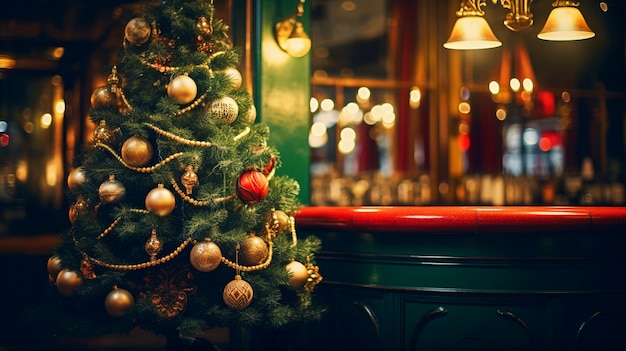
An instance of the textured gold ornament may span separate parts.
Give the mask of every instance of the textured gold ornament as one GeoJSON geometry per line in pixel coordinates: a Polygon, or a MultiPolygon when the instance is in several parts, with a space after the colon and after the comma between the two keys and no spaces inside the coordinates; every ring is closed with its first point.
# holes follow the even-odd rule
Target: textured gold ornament
{"type": "Polygon", "coordinates": [[[144,247],[146,252],[150,255],[151,261],[152,262],[156,261],[156,257],[163,247],[162,243],[158,238],[156,234],[156,229],[153,229],[150,237],[146,242],[144,247]]]}
{"type": "Polygon", "coordinates": [[[188,195],[192,194],[193,187],[197,184],[198,180],[198,176],[197,175],[194,171],[192,166],[188,165],[186,168],[185,172],[181,177],[181,182],[185,188],[186,192],[187,196],[188,195]]]}
{"type": "Polygon", "coordinates": [[[194,292],[198,288],[192,283],[195,277],[189,266],[182,266],[170,265],[159,271],[151,270],[144,277],[146,291],[141,293],[141,296],[148,298],[159,312],[165,316],[171,318],[181,314],[185,309],[187,305],[187,294],[194,292]]]}
{"type": "Polygon", "coordinates": [[[68,269],[62,269],[58,274],[56,280],[56,285],[59,292],[63,295],[69,297],[73,295],[76,288],[82,285],[83,280],[79,273],[76,271],[68,269]]]}
{"type": "Polygon", "coordinates": [[[198,21],[196,25],[196,29],[197,28],[199,33],[203,35],[211,35],[213,30],[211,25],[207,18],[203,16],[201,16],[198,21]]]}
{"type": "Polygon", "coordinates": [[[179,104],[183,105],[192,102],[195,98],[197,94],[197,86],[194,80],[187,75],[183,74],[178,76],[171,80],[167,87],[167,93],[169,97],[170,97],[179,104]]]}
{"type": "Polygon", "coordinates": [[[88,214],[90,210],[88,202],[83,199],[82,196],[79,196],[74,204],[70,206],[69,213],[69,219],[72,224],[74,224],[76,219],[80,216],[83,216],[88,214]]]}
{"type": "Polygon", "coordinates": [[[193,267],[202,272],[209,272],[217,268],[221,262],[222,256],[221,250],[218,245],[211,241],[211,240],[207,238],[202,241],[195,244],[190,253],[190,261],[193,267]]]}
{"type": "Polygon", "coordinates": [[[263,239],[259,237],[254,234],[249,234],[248,236],[241,245],[241,248],[239,254],[239,263],[246,266],[256,265],[261,263],[267,258],[269,251],[268,245],[263,239]]]}
{"type": "Polygon", "coordinates": [[[167,216],[174,210],[176,203],[174,194],[169,190],[165,188],[163,184],[158,184],[157,188],[152,189],[146,196],[145,203],[146,209],[160,216],[167,216]]]}
{"type": "Polygon", "coordinates": [[[234,122],[238,116],[239,110],[238,106],[235,100],[228,96],[224,96],[214,101],[209,105],[209,109],[208,111],[212,117],[218,118],[228,124],[230,124],[234,122]]]}
{"type": "Polygon", "coordinates": [[[238,310],[242,310],[249,306],[253,298],[253,290],[250,284],[244,280],[242,278],[240,275],[236,275],[234,280],[230,281],[226,286],[223,292],[223,299],[226,304],[231,308],[238,310]]]}
{"type": "Polygon", "coordinates": [[[140,167],[144,166],[149,163],[153,156],[153,148],[150,142],[144,138],[138,135],[134,135],[126,140],[122,146],[121,151],[121,157],[129,166],[134,167],[140,167]]]}
{"type": "Polygon", "coordinates": [[[128,290],[115,287],[106,297],[105,302],[105,309],[108,314],[114,318],[118,318],[124,315],[133,307],[135,302],[132,294],[128,290]]]}
{"type": "Polygon", "coordinates": [[[280,233],[289,231],[291,228],[291,217],[281,210],[274,210],[273,213],[274,216],[277,224],[277,231],[280,233]]]}
{"type": "Polygon", "coordinates": [[[93,133],[93,142],[98,143],[102,143],[112,145],[116,142],[115,134],[108,126],[105,120],[101,120],[98,125],[95,129],[93,133]]]}
{"type": "Polygon", "coordinates": [[[76,187],[85,183],[87,178],[86,177],[84,168],[82,166],[78,166],[73,169],[72,170],[69,174],[67,180],[68,188],[72,190],[76,189],[76,187]]]}
{"type": "Polygon", "coordinates": [[[111,203],[116,202],[120,200],[125,197],[126,190],[123,184],[115,179],[115,175],[110,175],[108,180],[102,183],[99,188],[98,192],[100,200],[105,203],[111,203]]]}
{"type": "Polygon", "coordinates": [[[301,288],[306,284],[309,277],[308,271],[304,264],[296,260],[292,260],[291,262],[287,264],[286,269],[290,276],[288,284],[288,288],[292,290],[297,290],[301,288]]]}
{"type": "Polygon", "coordinates": [[[127,24],[125,28],[125,39],[130,43],[136,45],[141,45],[147,42],[150,37],[151,31],[150,25],[145,19],[140,17],[137,17],[130,20],[127,24]]]}

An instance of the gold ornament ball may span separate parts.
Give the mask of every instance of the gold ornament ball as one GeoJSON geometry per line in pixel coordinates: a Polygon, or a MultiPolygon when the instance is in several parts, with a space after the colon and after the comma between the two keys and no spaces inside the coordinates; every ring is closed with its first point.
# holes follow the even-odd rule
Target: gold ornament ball
{"type": "Polygon", "coordinates": [[[90,103],[93,108],[108,107],[112,107],[117,105],[117,98],[116,94],[112,92],[110,86],[100,86],[93,91],[90,97],[90,103]]]}
{"type": "Polygon", "coordinates": [[[280,232],[285,232],[290,230],[291,228],[291,221],[290,216],[285,213],[284,211],[280,210],[274,210],[274,215],[276,218],[278,226],[277,231],[280,232]]]}
{"type": "Polygon", "coordinates": [[[301,288],[305,285],[309,278],[308,270],[303,264],[294,260],[288,264],[287,263],[286,269],[290,276],[288,284],[288,288],[292,290],[297,290],[301,288]]]}
{"type": "Polygon", "coordinates": [[[102,143],[110,145],[114,144],[116,141],[115,133],[108,127],[105,120],[101,120],[96,128],[93,133],[93,141],[97,143],[102,143]]]}
{"type": "Polygon", "coordinates": [[[72,190],[76,188],[76,187],[85,183],[86,181],[86,176],[84,172],[84,167],[80,166],[73,169],[72,170],[69,174],[67,180],[68,188],[72,190]]]}
{"type": "Polygon", "coordinates": [[[226,304],[231,308],[238,310],[242,310],[249,306],[252,300],[253,296],[253,290],[250,284],[242,279],[240,275],[236,275],[234,280],[229,282],[224,289],[223,294],[223,299],[226,304]]]}
{"type": "Polygon", "coordinates": [[[241,74],[238,69],[237,69],[233,67],[228,67],[221,72],[228,78],[231,83],[231,88],[233,89],[237,89],[241,87],[243,79],[241,74]]]}
{"type": "Polygon", "coordinates": [[[133,296],[130,292],[125,289],[116,288],[107,295],[105,302],[105,309],[108,314],[113,317],[116,318],[120,317],[127,313],[134,305],[135,301],[133,296]]]}
{"type": "Polygon", "coordinates": [[[69,218],[71,223],[74,224],[75,220],[79,217],[77,216],[83,216],[89,214],[90,211],[88,202],[84,200],[80,195],[74,204],[70,206],[69,213],[69,218]]]}
{"type": "Polygon", "coordinates": [[[190,261],[193,267],[202,272],[209,272],[217,268],[221,262],[222,255],[221,250],[218,245],[208,239],[206,239],[194,245],[190,253],[190,261]]]}
{"type": "Polygon", "coordinates": [[[99,197],[102,202],[107,203],[111,203],[116,202],[122,199],[126,195],[126,190],[123,184],[115,179],[112,174],[107,181],[103,182],[100,186],[98,190],[99,197]]]}
{"type": "Polygon", "coordinates": [[[73,295],[76,288],[82,285],[83,280],[79,273],[73,270],[67,269],[62,269],[58,274],[56,278],[56,285],[59,292],[63,295],[69,297],[73,295]]]}
{"type": "Polygon", "coordinates": [[[174,210],[176,203],[174,194],[169,190],[165,188],[163,184],[159,184],[156,188],[152,189],[147,195],[145,201],[145,205],[147,210],[155,213],[160,216],[167,216],[174,210]]]}
{"type": "Polygon", "coordinates": [[[238,106],[235,100],[230,97],[224,96],[212,102],[209,107],[209,111],[210,115],[219,119],[223,121],[228,124],[230,124],[234,122],[238,116],[239,110],[238,106]]]}
{"type": "Polygon", "coordinates": [[[167,93],[169,97],[170,97],[179,104],[187,104],[193,101],[197,94],[197,85],[193,79],[186,75],[179,75],[170,81],[167,88],[167,93]]]}
{"type": "Polygon", "coordinates": [[[56,280],[57,277],[62,268],[61,263],[61,261],[59,257],[55,255],[50,257],[47,262],[47,269],[49,274],[52,278],[52,279],[56,280]]]}
{"type": "Polygon", "coordinates": [[[127,139],[122,146],[121,151],[121,155],[123,160],[129,165],[133,167],[141,167],[147,165],[153,157],[153,148],[150,142],[141,136],[136,135],[127,139]]]}
{"type": "Polygon", "coordinates": [[[242,265],[249,266],[256,265],[262,263],[267,257],[269,253],[269,249],[267,243],[261,238],[251,233],[243,242],[240,247],[239,257],[239,261],[242,265]]]}
{"type": "Polygon", "coordinates": [[[129,42],[136,45],[141,45],[147,42],[150,36],[151,29],[149,23],[145,19],[140,17],[137,17],[130,20],[127,24],[125,28],[125,39],[129,42]]]}
{"type": "Polygon", "coordinates": [[[257,111],[255,105],[251,105],[247,115],[249,123],[253,123],[256,121],[257,115],[257,111]]]}

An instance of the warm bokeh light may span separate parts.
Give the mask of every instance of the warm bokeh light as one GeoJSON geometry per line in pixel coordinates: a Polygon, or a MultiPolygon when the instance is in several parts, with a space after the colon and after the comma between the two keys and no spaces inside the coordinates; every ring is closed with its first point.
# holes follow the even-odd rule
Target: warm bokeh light
{"type": "Polygon", "coordinates": [[[320,106],[322,111],[329,111],[333,110],[335,105],[333,100],[326,98],[321,101],[320,106]]]}
{"type": "Polygon", "coordinates": [[[460,103],[459,102],[458,109],[461,114],[468,114],[471,112],[471,108],[470,104],[464,101],[460,103]]]}
{"type": "Polygon", "coordinates": [[[521,87],[521,82],[516,78],[511,78],[509,84],[512,90],[515,92],[519,91],[521,87]]]}
{"type": "Polygon", "coordinates": [[[409,95],[409,104],[411,108],[417,108],[420,106],[421,100],[421,90],[417,87],[413,87],[410,92],[409,95]]]}
{"type": "Polygon", "coordinates": [[[315,113],[318,109],[320,105],[319,101],[314,97],[311,97],[310,102],[310,111],[311,113],[315,113]]]}
{"type": "Polygon", "coordinates": [[[42,128],[47,128],[51,125],[52,121],[52,116],[50,113],[46,113],[42,115],[40,119],[40,123],[42,128]]]}
{"type": "Polygon", "coordinates": [[[498,83],[499,82],[493,81],[492,80],[489,84],[489,90],[492,95],[495,95],[499,93],[500,91],[500,87],[498,83]]]}

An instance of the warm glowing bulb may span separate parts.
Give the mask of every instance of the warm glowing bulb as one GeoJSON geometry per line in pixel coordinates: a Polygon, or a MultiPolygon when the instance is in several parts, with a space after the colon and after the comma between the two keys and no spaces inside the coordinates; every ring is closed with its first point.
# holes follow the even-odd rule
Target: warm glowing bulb
{"type": "Polygon", "coordinates": [[[500,90],[500,86],[499,86],[498,82],[494,81],[491,81],[489,84],[489,90],[492,95],[494,95],[498,94],[500,90]]]}

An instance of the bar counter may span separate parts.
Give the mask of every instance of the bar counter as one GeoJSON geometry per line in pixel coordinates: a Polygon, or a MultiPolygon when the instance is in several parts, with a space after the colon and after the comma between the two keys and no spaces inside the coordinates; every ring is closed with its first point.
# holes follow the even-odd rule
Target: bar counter
{"type": "Polygon", "coordinates": [[[326,336],[314,340],[321,350],[572,350],[626,349],[626,312],[626,207],[483,206],[367,207],[304,207],[294,216],[299,237],[314,235],[321,239],[322,247],[316,258],[323,280],[316,288],[316,294],[328,307],[328,314],[313,333],[326,336]]]}

